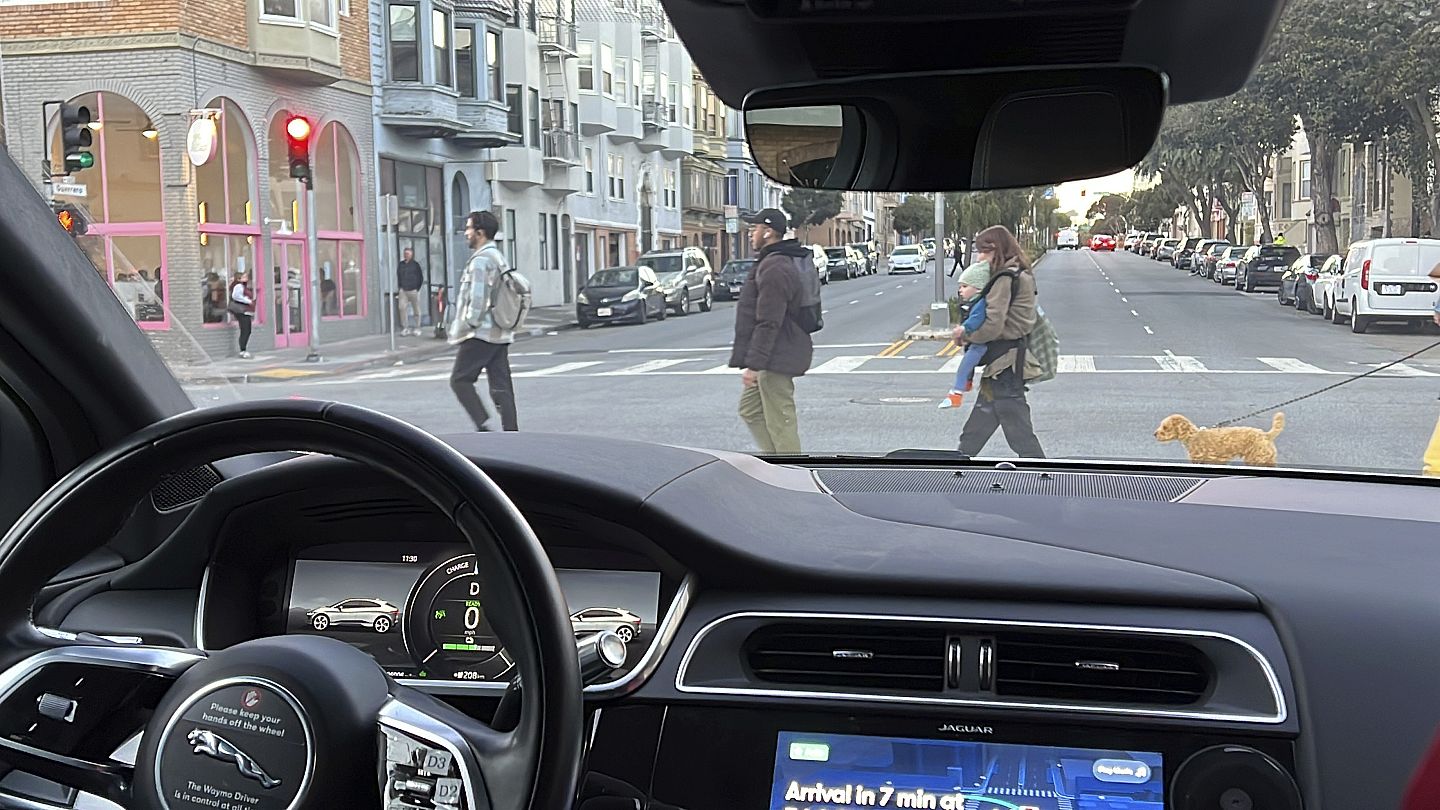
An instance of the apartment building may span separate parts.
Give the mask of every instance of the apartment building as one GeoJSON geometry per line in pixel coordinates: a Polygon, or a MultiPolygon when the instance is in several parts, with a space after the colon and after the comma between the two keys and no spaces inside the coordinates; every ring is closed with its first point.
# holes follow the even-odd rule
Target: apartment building
{"type": "MultiPolygon", "coordinates": [[[[1383,236],[1417,236],[1420,228],[1418,212],[1412,204],[1411,181],[1395,169],[1383,140],[1341,144],[1336,159],[1335,193],[1331,205],[1336,224],[1338,242],[1342,250],[1352,241],[1383,236]]],[[[1293,138],[1290,147],[1275,158],[1271,180],[1268,185],[1273,230],[1291,243],[1307,251],[1316,244],[1311,188],[1314,177],[1314,161],[1305,132],[1300,128],[1293,138]]]]}

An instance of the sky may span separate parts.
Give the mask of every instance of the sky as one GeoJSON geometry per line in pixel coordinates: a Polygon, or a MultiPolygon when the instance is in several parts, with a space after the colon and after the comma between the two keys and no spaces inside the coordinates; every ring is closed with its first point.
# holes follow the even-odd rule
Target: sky
{"type": "Polygon", "coordinates": [[[1133,171],[1126,170],[1109,176],[1080,181],[1074,181],[1060,184],[1056,188],[1061,211],[1070,210],[1082,217],[1097,198],[1106,193],[1130,193],[1134,182],[1133,171]]]}

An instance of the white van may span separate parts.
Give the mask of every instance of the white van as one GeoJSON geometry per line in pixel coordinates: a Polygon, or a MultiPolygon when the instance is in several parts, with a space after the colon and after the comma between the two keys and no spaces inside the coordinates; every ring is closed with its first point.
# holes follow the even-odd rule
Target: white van
{"type": "Polygon", "coordinates": [[[1064,249],[1077,250],[1079,246],[1079,237],[1077,229],[1068,228],[1060,231],[1057,240],[1057,249],[1064,249]]]}
{"type": "Polygon", "coordinates": [[[1378,321],[1401,321],[1425,324],[1433,319],[1440,280],[1429,277],[1429,273],[1440,265],[1440,239],[1384,238],[1354,243],[1347,252],[1342,271],[1333,283],[1333,321],[1339,323],[1347,316],[1353,332],[1364,333],[1371,323],[1378,321]]]}

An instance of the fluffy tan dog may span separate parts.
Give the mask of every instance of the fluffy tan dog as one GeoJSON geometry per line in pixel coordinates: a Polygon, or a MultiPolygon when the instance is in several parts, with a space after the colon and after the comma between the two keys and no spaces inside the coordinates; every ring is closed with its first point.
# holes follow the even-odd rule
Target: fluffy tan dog
{"type": "Polygon", "coordinates": [[[1161,442],[1179,441],[1185,446],[1191,461],[1197,463],[1225,464],[1237,457],[1249,466],[1276,466],[1277,452],[1274,440],[1282,432],[1285,422],[1284,413],[1275,413],[1271,430],[1265,431],[1251,427],[1198,428],[1190,419],[1178,414],[1167,416],[1155,432],[1156,439],[1161,442]]]}

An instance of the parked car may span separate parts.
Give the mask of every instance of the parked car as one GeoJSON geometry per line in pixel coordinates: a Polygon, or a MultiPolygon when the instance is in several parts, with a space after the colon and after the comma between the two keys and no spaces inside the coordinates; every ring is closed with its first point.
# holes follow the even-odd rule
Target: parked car
{"type": "Polygon", "coordinates": [[[1225,241],[1214,239],[1203,239],[1198,242],[1185,263],[1180,268],[1192,272],[1203,267],[1203,263],[1204,255],[1211,245],[1225,241]]]}
{"type": "Polygon", "coordinates": [[[575,613],[570,618],[575,636],[580,637],[606,631],[614,631],[622,641],[628,643],[639,634],[643,621],[639,615],[625,609],[610,607],[590,607],[575,613]]]}
{"type": "Polygon", "coordinates": [[[630,321],[644,325],[651,317],[664,321],[667,310],[666,294],[661,291],[656,273],[652,268],[643,266],[624,266],[604,269],[593,274],[581,289],[576,300],[577,322],[582,329],[597,323],[615,321],[630,321]]]}
{"type": "Polygon", "coordinates": [[[813,244],[809,246],[812,253],[816,271],[819,276],[822,285],[829,284],[829,270],[828,268],[829,260],[824,247],[818,244],[813,244]]]}
{"type": "Polygon", "coordinates": [[[757,260],[750,258],[733,260],[725,263],[722,268],[715,289],[716,297],[722,300],[736,300],[750,272],[757,260]]]}
{"type": "Polygon", "coordinates": [[[1093,251],[1110,251],[1112,252],[1116,250],[1116,240],[1114,236],[1109,234],[1094,234],[1090,241],[1090,249],[1093,251]]]}
{"type": "Polygon", "coordinates": [[[1176,251],[1182,240],[1175,238],[1162,239],[1157,245],[1153,257],[1158,261],[1167,262],[1172,260],[1176,251]]]}
{"type": "Polygon", "coordinates": [[[847,246],[825,248],[828,260],[828,274],[831,279],[838,277],[847,280],[863,275],[863,262],[859,256],[859,252],[847,246]]]}
{"type": "Polygon", "coordinates": [[[1138,249],[1138,254],[1142,256],[1153,256],[1157,246],[1160,241],[1160,237],[1155,234],[1146,234],[1142,239],[1138,249]]]}
{"type": "Polygon", "coordinates": [[[1319,311],[1314,302],[1316,301],[1314,286],[1324,265],[1332,259],[1339,259],[1339,255],[1333,254],[1306,253],[1302,255],[1288,267],[1282,275],[1277,294],[1278,303],[1282,306],[1292,306],[1296,309],[1314,314],[1319,311]]]}
{"type": "Polygon", "coordinates": [[[1236,289],[1249,292],[1261,287],[1278,287],[1285,270],[1301,256],[1298,248],[1287,245],[1266,244],[1249,247],[1238,264],[1234,284],[1236,289]]]}
{"type": "Polygon", "coordinates": [[[1067,228],[1062,230],[1058,233],[1056,246],[1058,250],[1062,250],[1066,249],[1075,250],[1079,250],[1079,236],[1078,231],[1073,228],[1067,228]]]}
{"type": "Polygon", "coordinates": [[[865,270],[865,274],[873,274],[878,273],[879,267],[879,261],[878,254],[874,249],[871,243],[867,242],[861,242],[857,243],[852,243],[849,247],[854,248],[860,255],[864,262],[865,270]]]}
{"type": "Polygon", "coordinates": [[[900,272],[911,273],[925,273],[925,261],[923,249],[920,245],[898,245],[889,255],[887,273],[892,275],[900,272]]]}
{"type": "Polygon", "coordinates": [[[1352,245],[1346,255],[1341,273],[1331,284],[1331,322],[1340,323],[1347,317],[1353,332],[1363,333],[1376,321],[1398,321],[1424,325],[1432,320],[1439,283],[1427,274],[1440,265],[1440,240],[1427,238],[1384,238],[1358,242],[1352,245]]]}
{"type": "Polygon", "coordinates": [[[658,280],[658,285],[665,296],[667,306],[672,308],[677,315],[688,314],[691,304],[697,304],[701,312],[711,311],[714,298],[714,273],[706,253],[698,247],[687,247],[679,249],[648,252],[639,258],[637,265],[653,269],[658,280]]]}
{"type": "Polygon", "coordinates": [[[1189,262],[1199,244],[1205,240],[1201,237],[1187,237],[1178,245],[1171,260],[1174,267],[1179,269],[1190,270],[1189,262]]]}
{"type": "Polygon", "coordinates": [[[1143,235],[1141,232],[1131,231],[1124,235],[1123,246],[1125,250],[1133,253],[1137,251],[1143,235]]]}
{"type": "Polygon", "coordinates": [[[1210,279],[1214,277],[1216,266],[1219,259],[1228,248],[1233,246],[1228,240],[1216,240],[1206,247],[1201,258],[1203,263],[1199,275],[1205,278],[1210,279]]]}
{"type": "Polygon", "coordinates": [[[1320,315],[1328,320],[1333,319],[1333,304],[1335,283],[1343,272],[1344,256],[1334,256],[1317,271],[1317,276],[1311,286],[1313,301],[1312,313],[1320,315]]]}
{"type": "Polygon", "coordinates": [[[1238,264],[1248,248],[1244,246],[1229,246],[1218,257],[1211,277],[1215,282],[1223,284],[1233,282],[1236,276],[1238,264]]]}
{"type": "Polygon", "coordinates": [[[921,240],[921,244],[924,248],[927,260],[933,259],[936,250],[934,237],[928,237],[921,240]]]}
{"type": "Polygon", "coordinates": [[[348,598],[309,611],[306,615],[307,622],[315,631],[324,631],[330,628],[359,627],[383,634],[389,632],[399,624],[401,612],[399,608],[386,601],[373,598],[348,598]]]}

